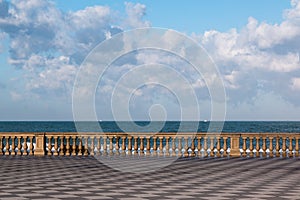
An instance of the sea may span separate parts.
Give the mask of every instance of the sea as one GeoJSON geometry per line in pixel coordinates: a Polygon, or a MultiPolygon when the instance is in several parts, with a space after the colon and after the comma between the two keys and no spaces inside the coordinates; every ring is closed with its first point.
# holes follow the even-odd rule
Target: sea
{"type": "Polygon", "coordinates": [[[167,132],[214,132],[218,131],[229,133],[276,133],[280,132],[291,133],[300,133],[300,121],[237,121],[213,122],[209,121],[191,122],[170,121],[162,122],[151,122],[147,121],[127,122],[104,121],[98,122],[83,122],[63,121],[2,121],[0,124],[0,132],[77,132],[80,126],[80,131],[91,132],[167,132]]]}

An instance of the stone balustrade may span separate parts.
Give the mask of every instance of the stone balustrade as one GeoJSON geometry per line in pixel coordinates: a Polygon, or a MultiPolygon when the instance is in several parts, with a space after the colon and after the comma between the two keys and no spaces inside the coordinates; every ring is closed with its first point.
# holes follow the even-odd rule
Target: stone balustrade
{"type": "Polygon", "coordinates": [[[211,133],[207,134],[203,133],[161,133],[153,135],[150,133],[132,133],[128,134],[122,133],[93,133],[89,132],[83,133],[73,133],[69,132],[65,133],[57,132],[52,133],[0,133],[0,155],[30,155],[41,156],[45,155],[62,156],[83,156],[90,155],[113,156],[119,155],[164,156],[170,156],[185,157],[189,156],[206,157],[294,157],[299,156],[300,137],[300,133],[227,133],[217,134],[211,133]]]}

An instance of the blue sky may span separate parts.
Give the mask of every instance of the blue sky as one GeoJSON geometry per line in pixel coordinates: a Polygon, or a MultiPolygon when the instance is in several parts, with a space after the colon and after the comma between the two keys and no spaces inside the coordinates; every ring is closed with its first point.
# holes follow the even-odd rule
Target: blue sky
{"type": "MultiPolygon", "coordinates": [[[[283,20],[282,11],[285,9],[290,8],[290,1],[288,0],[277,1],[267,0],[240,1],[236,0],[204,0],[174,1],[170,0],[160,1],[153,1],[149,0],[139,1],[129,1],[131,2],[143,4],[147,6],[147,12],[144,18],[145,20],[149,20],[154,27],[162,27],[174,29],[178,31],[190,33],[194,32],[199,33],[212,29],[220,31],[226,31],[232,28],[241,28],[246,24],[249,16],[251,16],[261,21],[265,21],[269,23],[279,23],[283,20]]],[[[96,0],[71,0],[67,2],[65,1],[56,0],[55,3],[59,9],[66,11],[74,11],[79,10],[87,6],[102,5],[108,6],[113,9],[121,13],[125,12],[124,1],[96,0]]]]}
{"type": "MultiPolygon", "coordinates": [[[[82,61],[97,44],[107,38],[107,33],[112,35],[117,32],[144,27],[159,27],[176,30],[183,33],[192,38],[205,48],[218,67],[223,79],[227,96],[227,120],[300,120],[300,94],[300,65],[299,61],[300,45],[298,39],[300,35],[300,4],[298,0],[283,0],[279,1],[265,0],[224,0],[154,1],[146,0],[142,1],[80,0],[57,1],[36,0],[20,1],[14,0],[8,1],[0,0],[0,94],[1,99],[0,112],[0,120],[72,120],[72,88],[76,74],[82,61]]],[[[210,119],[209,99],[203,98],[201,119],[210,119]]],[[[141,119],[147,119],[148,113],[139,113],[148,109],[139,107],[145,102],[141,100],[137,110],[132,109],[133,115],[141,119]]],[[[99,113],[99,119],[112,119],[109,114],[99,113]]],[[[149,89],[145,94],[151,95],[153,91],[149,89]]],[[[165,104],[166,99],[160,97],[165,104]]]]}

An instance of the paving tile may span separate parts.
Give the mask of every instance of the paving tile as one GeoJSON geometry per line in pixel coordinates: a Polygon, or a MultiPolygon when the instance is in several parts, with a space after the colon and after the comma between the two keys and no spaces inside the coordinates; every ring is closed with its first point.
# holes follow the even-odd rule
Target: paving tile
{"type": "Polygon", "coordinates": [[[154,163],[160,166],[160,162],[167,162],[160,158],[110,158],[105,158],[103,163],[93,156],[87,157],[34,157],[30,156],[18,157],[0,156],[0,199],[150,199],[246,199],[299,199],[300,195],[300,162],[300,158],[280,159],[242,159],[225,159],[219,158],[215,159],[181,158],[166,166],[160,167],[150,172],[142,171],[146,166],[154,163]],[[123,165],[128,167],[121,170],[111,168],[105,164],[107,160],[112,163],[124,161],[123,165]],[[129,169],[141,168],[140,173],[133,173],[129,169]]]}

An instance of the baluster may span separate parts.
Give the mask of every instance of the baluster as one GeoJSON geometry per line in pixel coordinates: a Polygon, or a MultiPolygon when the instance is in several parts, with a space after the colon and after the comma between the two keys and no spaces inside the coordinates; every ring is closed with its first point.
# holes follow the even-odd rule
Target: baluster
{"type": "Polygon", "coordinates": [[[138,145],[137,143],[137,150],[139,157],[143,151],[143,138],[140,136],[138,136],[137,141],[138,145]]]}
{"type": "Polygon", "coordinates": [[[112,136],[107,137],[109,138],[109,146],[107,146],[109,149],[109,153],[107,154],[111,155],[113,152],[113,140],[112,142],[113,138],[112,136]]]}
{"type": "Polygon", "coordinates": [[[17,153],[16,149],[17,147],[16,142],[16,138],[18,137],[12,137],[11,140],[12,140],[12,144],[11,155],[16,155],[17,153]]]}
{"type": "Polygon", "coordinates": [[[147,154],[150,153],[150,147],[151,149],[150,144],[150,137],[148,137],[146,138],[147,142],[147,145],[146,150],[147,154]]]}
{"type": "Polygon", "coordinates": [[[68,136],[65,137],[66,141],[66,150],[65,153],[66,151],[65,155],[67,156],[70,156],[71,155],[70,148],[70,143],[71,137],[66,137],[68,136]]]}
{"type": "Polygon", "coordinates": [[[90,154],[89,147],[89,141],[90,137],[89,136],[85,136],[84,145],[84,156],[88,156],[90,154]]]}
{"type": "Polygon", "coordinates": [[[28,138],[26,136],[22,139],[24,139],[23,148],[23,155],[28,155],[28,151],[26,150],[28,150],[27,141],[28,138]]]}
{"type": "Polygon", "coordinates": [[[220,156],[221,154],[221,139],[218,135],[218,137],[216,137],[216,143],[217,141],[216,148],[215,147],[216,150],[215,157],[222,157],[220,156]]]}
{"type": "Polygon", "coordinates": [[[17,148],[16,155],[21,155],[21,136],[18,136],[17,139],[17,148]]]}
{"type": "Polygon", "coordinates": [[[286,152],[286,138],[283,137],[282,140],[282,151],[285,152],[286,152]]]}
{"type": "Polygon", "coordinates": [[[95,146],[95,137],[91,137],[90,139],[91,141],[90,154],[95,156],[96,155],[95,146]]]}
{"type": "Polygon", "coordinates": [[[137,153],[138,149],[138,137],[136,136],[134,137],[132,138],[134,138],[133,141],[134,141],[132,153],[134,154],[137,153]]]}
{"type": "Polygon", "coordinates": [[[72,151],[71,155],[74,156],[76,156],[76,136],[72,137],[73,136],[69,137],[72,138],[72,151]]]}
{"type": "Polygon", "coordinates": [[[79,156],[83,155],[82,148],[84,147],[82,145],[84,144],[82,143],[83,137],[78,137],[78,155],[81,155],[79,156]]]}
{"type": "Polygon", "coordinates": [[[224,154],[226,152],[227,153],[228,146],[227,145],[227,140],[228,136],[224,137],[223,136],[224,144],[223,148],[224,150],[224,154]]]}
{"type": "Polygon", "coordinates": [[[67,143],[66,139],[67,141],[67,137],[61,136],[60,153],[59,151],[60,156],[61,155],[65,155],[66,149],[65,147],[67,146],[66,142],[67,143]]]}
{"type": "Polygon", "coordinates": [[[273,145],[272,137],[269,138],[270,144],[270,148],[269,146],[270,153],[270,157],[272,153],[274,148],[273,145]]]}
{"type": "Polygon", "coordinates": [[[207,137],[202,137],[202,146],[201,144],[202,147],[201,152],[201,156],[204,158],[206,156],[207,144],[207,137]]]}
{"type": "Polygon", "coordinates": [[[9,155],[10,154],[9,150],[10,150],[9,146],[10,148],[9,141],[9,137],[6,137],[6,148],[5,155],[9,155]]]}

